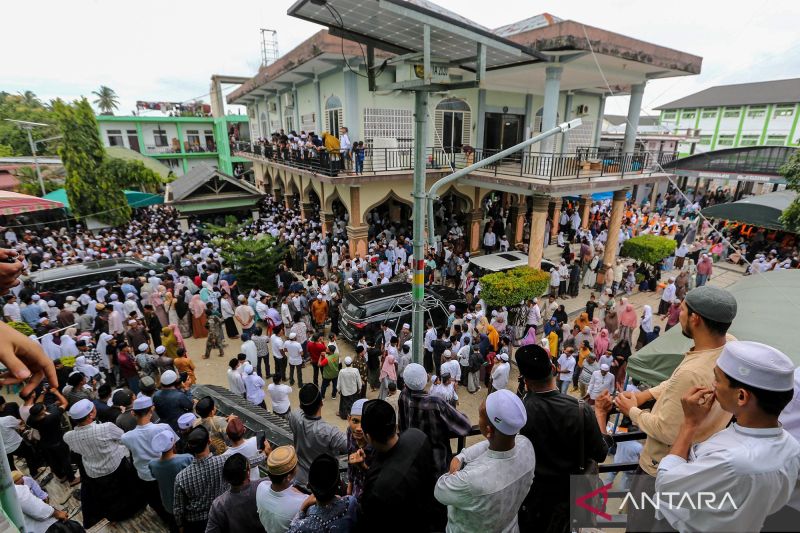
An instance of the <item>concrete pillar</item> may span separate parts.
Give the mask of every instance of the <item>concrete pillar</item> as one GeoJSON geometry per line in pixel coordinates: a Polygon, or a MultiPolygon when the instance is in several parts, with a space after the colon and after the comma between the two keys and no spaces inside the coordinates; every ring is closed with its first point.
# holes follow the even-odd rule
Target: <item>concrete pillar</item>
{"type": "Polygon", "coordinates": [[[320,136],[322,131],[323,126],[322,107],[320,87],[320,82],[319,78],[315,75],[313,83],[314,87],[315,103],[315,110],[316,114],[315,119],[315,133],[320,136]]]}
{"type": "Polygon", "coordinates": [[[313,210],[314,204],[311,202],[302,202],[300,208],[300,212],[302,221],[306,221],[310,220],[313,214],[313,210]]]}
{"type": "Polygon", "coordinates": [[[652,189],[650,197],[651,210],[654,210],[656,205],[656,199],[658,195],[659,191],[659,184],[660,183],[656,182],[652,184],[652,189]]]}
{"type": "Polygon", "coordinates": [[[514,223],[514,239],[513,244],[524,244],[523,240],[524,238],[524,226],[526,217],[526,213],[524,209],[518,209],[515,218],[511,219],[514,223]]]}
{"type": "Polygon", "coordinates": [[[485,121],[486,93],[486,89],[479,89],[478,92],[477,115],[477,122],[475,139],[473,139],[473,145],[477,148],[482,149],[484,141],[485,121]]]}
{"type": "Polygon", "coordinates": [[[477,209],[470,212],[469,223],[470,224],[469,231],[470,231],[469,236],[469,245],[470,253],[473,254],[478,253],[482,248],[482,230],[481,226],[483,221],[483,214],[482,209],[477,209]]]}
{"type": "MultiPolygon", "coordinates": [[[[355,226],[360,226],[363,222],[364,217],[361,211],[360,202],[360,186],[350,186],[349,192],[350,196],[349,222],[355,226]]],[[[397,218],[392,220],[398,220],[397,218]]]]}
{"type": "Polygon", "coordinates": [[[293,84],[292,89],[293,106],[294,118],[294,127],[297,132],[301,131],[299,104],[298,91],[296,85],[297,84],[293,84]]]}
{"type": "Polygon", "coordinates": [[[593,138],[593,147],[599,147],[601,140],[601,136],[602,132],[604,111],[606,100],[605,94],[601,94],[599,99],[597,119],[595,126],[593,138]]]}
{"type": "Polygon", "coordinates": [[[533,208],[531,220],[530,240],[528,256],[528,265],[534,268],[540,268],[544,249],[544,242],[545,224],[548,213],[548,207],[551,199],[549,197],[540,195],[533,195],[533,208]]]}
{"type": "Polygon", "coordinates": [[[294,207],[294,203],[295,195],[291,194],[286,194],[284,197],[284,205],[287,210],[292,210],[294,207]]]}
{"type": "MultiPolygon", "coordinates": [[[[563,122],[568,122],[572,117],[572,112],[573,96],[572,92],[567,92],[565,98],[565,108],[563,118],[562,117],[563,122]]],[[[562,133],[561,145],[560,148],[560,152],[563,153],[568,152],[569,131],[562,133]]]]}
{"type": "Polygon", "coordinates": [[[356,254],[360,255],[362,258],[366,256],[368,249],[368,226],[364,224],[361,224],[357,226],[346,225],[347,234],[349,242],[349,247],[351,256],[355,257],[356,254]]]}
{"type": "Polygon", "coordinates": [[[552,243],[556,242],[559,230],[560,212],[561,203],[560,199],[556,199],[552,204],[551,229],[551,235],[550,242],[552,243]]]}
{"type": "Polygon", "coordinates": [[[330,212],[320,211],[320,221],[322,226],[325,233],[332,233],[333,229],[334,219],[334,214],[330,212]]]}
{"type": "Polygon", "coordinates": [[[532,131],[534,119],[533,100],[533,94],[525,94],[525,112],[524,135],[524,139],[529,139],[532,135],[532,131]]]}
{"type": "Polygon", "coordinates": [[[251,212],[252,217],[254,222],[256,222],[258,221],[260,217],[260,213],[258,209],[252,209],[251,212]]]}
{"type": "MultiPolygon", "coordinates": [[[[546,131],[555,127],[557,122],[560,85],[560,80],[563,69],[563,65],[551,65],[546,68],[546,76],[544,92],[544,97],[542,121],[542,132],[546,131]]],[[[555,136],[552,136],[541,143],[541,152],[552,152],[555,148],[555,136]]]]}
{"type": "Polygon", "coordinates": [[[358,79],[356,74],[347,68],[344,71],[344,107],[343,112],[344,126],[348,128],[348,134],[351,142],[361,138],[360,108],[358,104],[358,79]]]}
{"type": "Polygon", "coordinates": [[[623,153],[630,153],[634,151],[642,104],[642,100],[646,82],[640,84],[632,85],[627,116],[627,120],[623,143],[623,153]]]}
{"type": "Polygon", "coordinates": [[[587,229],[589,225],[590,212],[592,203],[591,195],[583,195],[580,199],[580,205],[581,229],[587,229]]]}
{"type": "Polygon", "coordinates": [[[614,265],[617,255],[619,239],[619,234],[625,209],[626,189],[614,191],[611,212],[609,220],[607,241],[605,245],[603,260],[604,266],[614,265]]]}

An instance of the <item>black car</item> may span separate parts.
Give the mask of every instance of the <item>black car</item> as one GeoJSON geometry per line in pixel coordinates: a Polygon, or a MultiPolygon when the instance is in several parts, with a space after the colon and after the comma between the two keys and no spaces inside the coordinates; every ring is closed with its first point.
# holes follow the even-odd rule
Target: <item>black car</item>
{"type": "MultiPolygon", "coordinates": [[[[354,343],[362,334],[370,338],[376,338],[383,323],[387,323],[394,331],[399,332],[405,322],[411,325],[411,282],[394,282],[356,290],[345,295],[340,306],[339,328],[341,336],[354,343]]],[[[464,312],[467,307],[465,295],[456,289],[439,285],[425,286],[425,316],[439,326],[446,321],[449,305],[455,305],[458,310],[464,312]]]]}
{"type": "Polygon", "coordinates": [[[148,274],[151,270],[159,274],[165,270],[165,265],[158,263],[153,263],[133,258],[118,258],[87,262],[66,266],[36,271],[29,276],[35,290],[43,299],[51,299],[61,303],[68,296],[78,297],[86,287],[95,290],[100,286],[100,280],[112,283],[123,277],[136,277],[148,274]]]}

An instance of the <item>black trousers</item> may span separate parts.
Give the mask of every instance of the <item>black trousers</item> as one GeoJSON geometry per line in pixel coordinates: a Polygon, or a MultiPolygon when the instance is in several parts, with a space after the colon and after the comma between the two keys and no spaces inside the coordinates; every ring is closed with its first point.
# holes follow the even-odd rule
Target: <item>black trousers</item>
{"type": "Polygon", "coordinates": [[[423,365],[427,373],[431,373],[434,369],[433,356],[433,352],[429,350],[424,350],[423,365]]]}
{"type": "Polygon", "coordinates": [[[284,381],[287,379],[286,375],[287,357],[281,358],[274,358],[275,372],[276,374],[280,375],[282,380],[284,381]]]}
{"type": "Polygon", "coordinates": [[[57,478],[64,479],[71,482],[75,479],[75,475],[72,469],[70,457],[70,451],[67,445],[63,441],[54,446],[42,446],[41,451],[46,463],[57,478]]]}
{"type": "Polygon", "coordinates": [[[7,454],[7,459],[12,470],[16,469],[14,458],[14,456],[24,458],[31,476],[35,477],[42,463],[33,448],[28,442],[23,440],[15,451],[7,454]]]}
{"type": "Polygon", "coordinates": [[[262,370],[262,362],[265,368],[266,377],[271,377],[270,367],[269,356],[264,357],[257,357],[257,365],[256,372],[258,376],[263,377],[262,370]]]}

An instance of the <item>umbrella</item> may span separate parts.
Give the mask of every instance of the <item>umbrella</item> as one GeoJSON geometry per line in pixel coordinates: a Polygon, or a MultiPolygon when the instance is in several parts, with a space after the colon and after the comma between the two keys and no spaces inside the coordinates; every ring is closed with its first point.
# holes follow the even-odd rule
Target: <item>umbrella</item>
{"type": "Polygon", "coordinates": [[[0,214],[5,215],[15,215],[32,212],[52,209],[56,209],[64,207],[63,203],[51,199],[43,198],[7,191],[0,191],[0,214]]]}

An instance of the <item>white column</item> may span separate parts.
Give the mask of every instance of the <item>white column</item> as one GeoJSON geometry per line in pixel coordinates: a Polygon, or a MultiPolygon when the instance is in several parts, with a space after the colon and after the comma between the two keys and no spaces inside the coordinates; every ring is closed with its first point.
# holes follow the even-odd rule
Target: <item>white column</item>
{"type": "MultiPolygon", "coordinates": [[[[553,65],[546,67],[546,76],[544,94],[543,112],[542,121],[542,131],[546,131],[555,127],[557,122],[560,86],[560,80],[563,69],[563,65],[553,65]]],[[[541,143],[541,152],[552,152],[555,147],[555,136],[547,139],[541,143]]]]}
{"type": "Polygon", "coordinates": [[[623,153],[629,153],[634,152],[643,96],[646,82],[631,86],[631,92],[627,116],[627,120],[623,144],[623,153]]]}

